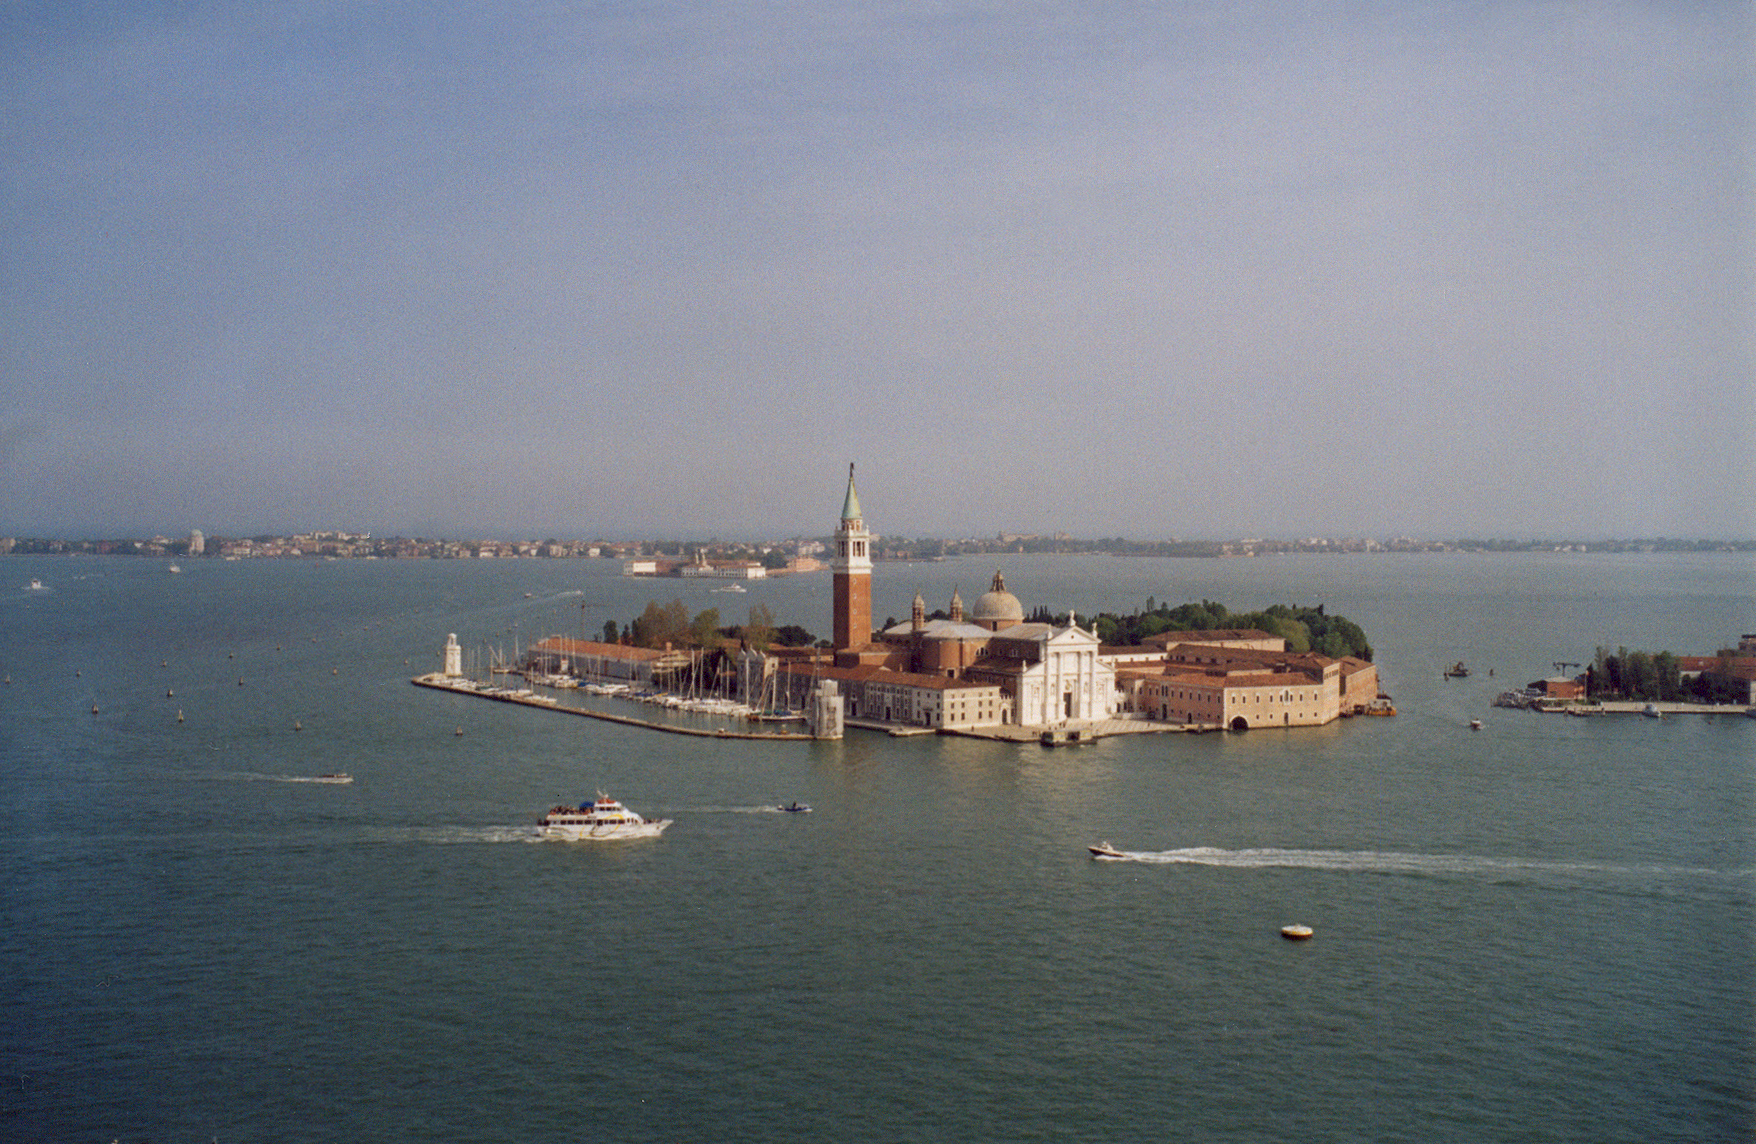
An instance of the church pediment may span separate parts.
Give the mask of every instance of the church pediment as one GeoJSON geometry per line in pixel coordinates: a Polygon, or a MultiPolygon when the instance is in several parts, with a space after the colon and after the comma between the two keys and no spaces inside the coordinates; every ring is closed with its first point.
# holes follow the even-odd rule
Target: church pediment
{"type": "Polygon", "coordinates": [[[1047,638],[1045,646],[1059,649],[1072,647],[1096,649],[1101,645],[1095,634],[1078,627],[1061,628],[1047,638]]]}

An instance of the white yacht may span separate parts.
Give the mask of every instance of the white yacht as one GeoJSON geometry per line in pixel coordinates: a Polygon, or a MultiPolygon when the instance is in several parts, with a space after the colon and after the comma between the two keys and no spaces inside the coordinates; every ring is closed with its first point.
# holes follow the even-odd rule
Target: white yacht
{"type": "Polygon", "coordinates": [[[658,837],[674,820],[644,818],[600,791],[595,802],[582,803],[577,808],[561,805],[553,808],[537,822],[543,837],[567,840],[605,840],[658,837]]]}

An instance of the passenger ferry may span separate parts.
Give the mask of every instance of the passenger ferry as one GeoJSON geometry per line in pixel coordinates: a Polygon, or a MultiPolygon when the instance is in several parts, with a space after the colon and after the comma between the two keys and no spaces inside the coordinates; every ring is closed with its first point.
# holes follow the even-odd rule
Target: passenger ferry
{"type": "Polygon", "coordinates": [[[582,803],[577,808],[561,805],[554,807],[537,822],[542,837],[567,840],[605,840],[658,837],[674,820],[644,818],[600,791],[595,802],[582,803]]]}

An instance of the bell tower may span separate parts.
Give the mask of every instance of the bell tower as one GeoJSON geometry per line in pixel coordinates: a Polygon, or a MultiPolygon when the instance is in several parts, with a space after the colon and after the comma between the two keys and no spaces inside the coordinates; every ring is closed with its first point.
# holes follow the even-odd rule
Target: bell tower
{"type": "Polygon", "coordinates": [[[854,480],[854,466],[850,462],[848,485],[836,537],[836,554],[832,563],[834,602],[834,649],[839,651],[863,647],[871,641],[871,617],[870,584],[871,573],[870,536],[864,525],[854,480]]]}

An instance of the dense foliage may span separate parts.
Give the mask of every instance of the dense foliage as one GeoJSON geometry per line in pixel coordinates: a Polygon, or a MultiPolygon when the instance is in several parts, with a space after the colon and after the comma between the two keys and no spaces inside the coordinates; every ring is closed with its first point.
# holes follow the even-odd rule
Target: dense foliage
{"type": "Polygon", "coordinates": [[[1716,704],[1742,704],[1748,701],[1749,684],[1732,673],[1728,662],[1736,653],[1728,649],[1718,653],[1722,668],[1705,670],[1686,679],[1681,676],[1677,656],[1667,651],[1654,653],[1622,647],[1613,653],[1600,645],[1587,672],[1587,691],[1591,697],[1654,702],[1682,701],[1716,704]]]}
{"type": "Polygon", "coordinates": [[[1103,645],[1130,646],[1167,631],[1256,629],[1284,638],[1288,652],[1312,652],[1333,657],[1351,656],[1370,661],[1374,652],[1362,628],[1344,617],[1329,615],[1322,604],[1314,607],[1276,605],[1257,611],[1236,614],[1221,604],[1209,600],[1170,607],[1158,604],[1149,596],[1143,610],[1123,616],[1105,612],[1090,622],[1103,645]]]}
{"type": "MultiPolygon", "coordinates": [[[[708,608],[692,616],[681,599],[674,599],[664,606],[650,600],[642,614],[631,621],[626,628],[627,641],[634,646],[650,648],[716,648],[740,645],[758,649],[774,646],[793,647],[809,646],[815,642],[814,635],[797,625],[776,625],[770,609],[763,603],[751,605],[746,624],[722,626],[718,608],[708,608]]],[[[605,639],[614,642],[616,633],[614,621],[608,621],[605,628],[605,639]]]]}

